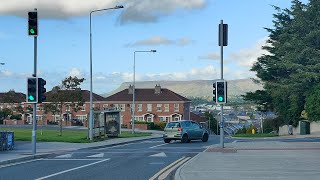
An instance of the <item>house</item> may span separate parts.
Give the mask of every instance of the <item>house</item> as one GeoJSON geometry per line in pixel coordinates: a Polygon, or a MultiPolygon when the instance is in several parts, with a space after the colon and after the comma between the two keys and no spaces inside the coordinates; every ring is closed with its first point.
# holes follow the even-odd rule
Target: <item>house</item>
{"type": "MultiPolygon", "coordinates": [[[[67,119],[71,120],[72,119],[78,119],[85,123],[86,123],[87,119],[87,115],[89,114],[90,110],[90,91],[85,90],[81,90],[82,97],[84,103],[80,106],[78,111],[74,111],[72,107],[70,106],[71,102],[65,103],[62,108],[62,115],[60,112],[54,113],[50,112],[46,113],[44,110],[44,105],[53,102],[45,102],[37,104],[36,109],[37,116],[36,114],[37,123],[46,125],[48,121],[49,122],[57,123],[61,117],[65,117],[63,120],[67,119]]],[[[14,103],[8,103],[4,97],[6,93],[0,93],[0,110],[7,108],[11,109],[13,112],[13,114],[22,114],[22,118],[27,124],[31,124],[33,119],[33,104],[31,104],[26,102],[26,95],[22,93],[15,93],[14,98],[14,103]],[[17,107],[21,107],[20,113],[18,110],[17,112],[17,107]]],[[[106,98],[94,93],[93,94],[93,106],[94,110],[101,110],[106,109],[106,98]]],[[[45,94],[53,93],[50,91],[45,94]]],[[[71,124],[69,120],[69,122],[64,124],[71,124]]]]}
{"type": "MultiPolygon", "coordinates": [[[[158,122],[168,122],[176,120],[190,119],[190,100],[168,89],[164,88],[157,84],[153,89],[135,89],[135,121],[158,122]]],[[[56,123],[62,118],[64,121],[74,119],[78,119],[86,125],[88,120],[88,115],[90,111],[90,91],[85,90],[81,90],[82,97],[84,102],[77,111],[73,110],[69,101],[62,106],[62,114],[59,112],[53,113],[44,111],[44,105],[53,102],[45,102],[37,104],[36,111],[37,115],[36,117],[38,125],[39,124],[47,125],[47,122],[56,123]]],[[[130,125],[131,121],[131,110],[133,94],[133,88],[131,85],[129,88],[119,92],[106,98],[94,93],[93,94],[93,106],[94,110],[103,110],[116,109],[121,111],[121,124],[130,125]]],[[[22,119],[26,124],[31,124],[33,119],[32,114],[33,104],[26,103],[26,95],[22,93],[16,93],[15,97],[19,97],[19,101],[16,103],[7,103],[3,102],[3,97],[5,93],[0,93],[0,109],[6,108],[13,109],[15,114],[22,114],[22,119]],[[22,106],[23,112],[14,111],[18,106],[22,106]]],[[[65,125],[71,125],[70,121],[63,123],[65,125]]],[[[47,97],[52,92],[53,91],[47,92],[47,97]]]]}
{"type": "MultiPolygon", "coordinates": [[[[161,88],[161,85],[156,85],[155,88],[145,89],[135,89],[135,118],[134,116],[135,121],[156,122],[154,123],[163,122],[168,122],[178,120],[186,119],[190,119],[190,100],[166,88],[161,88]]],[[[107,103],[109,108],[115,108],[121,111],[121,123],[130,127],[132,115],[131,110],[133,99],[133,86],[130,85],[129,88],[125,89],[106,98],[107,103]]]]}

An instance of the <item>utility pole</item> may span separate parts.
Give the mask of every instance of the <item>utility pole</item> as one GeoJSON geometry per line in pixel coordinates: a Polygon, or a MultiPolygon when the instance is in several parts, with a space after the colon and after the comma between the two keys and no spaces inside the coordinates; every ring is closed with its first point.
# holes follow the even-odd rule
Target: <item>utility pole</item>
{"type": "MultiPolygon", "coordinates": [[[[219,27],[219,45],[221,48],[221,55],[220,53],[221,61],[221,80],[223,80],[223,46],[227,46],[227,31],[228,26],[227,24],[223,24],[223,20],[221,20],[219,27]]],[[[221,148],[224,148],[224,127],[223,110],[223,103],[221,103],[220,106],[221,106],[220,123],[220,142],[221,148]]],[[[225,83],[224,86],[224,87],[226,91],[225,83]]],[[[226,99],[222,99],[225,101],[226,103],[226,99]]],[[[218,84],[216,87],[218,88],[218,84]]],[[[217,99],[219,98],[217,97],[216,97],[217,99]]],[[[218,90],[217,91],[218,93],[218,90]]]]}

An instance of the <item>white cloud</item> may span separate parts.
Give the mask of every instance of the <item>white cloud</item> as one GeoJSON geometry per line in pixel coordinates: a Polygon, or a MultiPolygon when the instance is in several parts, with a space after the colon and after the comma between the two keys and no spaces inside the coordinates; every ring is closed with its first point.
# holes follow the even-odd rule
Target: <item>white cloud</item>
{"type": "Polygon", "coordinates": [[[49,18],[60,19],[68,18],[76,16],[89,16],[90,11],[98,9],[108,8],[113,7],[117,5],[122,5],[126,8],[122,9],[122,12],[119,18],[121,23],[134,22],[153,22],[157,21],[159,17],[168,15],[173,13],[178,10],[182,9],[186,10],[199,9],[204,8],[207,0],[8,0],[1,2],[0,10],[0,14],[17,16],[24,17],[28,16],[26,12],[33,10],[36,6],[39,12],[39,16],[42,18],[49,18]]]}
{"type": "Polygon", "coordinates": [[[155,36],[144,40],[142,40],[129,44],[125,45],[128,47],[143,46],[148,46],[165,45],[173,45],[184,46],[188,45],[192,43],[192,39],[191,41],[190,39],[185,37],[177,40],[171,40],[164,37],[159,36],[155,36]]]}
{"type": "Polygon", "coordinates": [[[199,56],[199,59],[203,59],[214,60],[219,60],[220,58],[220,54],[218,53],[210,53],[210,54],[202,56],[199,56]]]}
{"type": "Polygon", "coordinates": [[[76,68],[72,68],[69,73],[69,76],[76,77],[74,76],[80,77],[84,76],[82,75],[80,69],[76,68]]]}
{"type": "Polygon", "coordinates": [[[127,46],[133,47],[137,46],[141,46],[158,45],[168,45],[173,44],[173,41],[170,40],[166,38],[159,36],[155,36],[153,37],[152,37],[148,39],[138,41],[130,45],[130,44],[127,46]]]}
{"type": "Polygon", "coordinates": [[[239,50],[240,51],[231,54],[229,58],[228,56],[229,61],[233,61],[237,62],[240,66],[248,67],[252,67],[253,63],[257,61],[258,57],[259,57],[264,54],[268,54],[268,52],[267,51],[262,49],[262,46],[266,45],[267,38],[262,38],[264,39],[259,40],[253,47],[239,50]]]}

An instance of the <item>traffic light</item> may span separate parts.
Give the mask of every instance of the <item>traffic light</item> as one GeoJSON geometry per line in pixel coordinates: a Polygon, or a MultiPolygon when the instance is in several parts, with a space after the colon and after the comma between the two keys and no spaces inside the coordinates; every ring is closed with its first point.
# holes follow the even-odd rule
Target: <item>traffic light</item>
{"type": "Polygon", "coordinates": [[[228,46],[228,24],[219,24],[219,46],[228,46]],[[222,37],[221,35],[222,33],[222,37]]]}
{"type": "Polygon", "coordinates": [[[37,103],[38,99],[37,93],[38,95],[37,88],[37,79],[36,77],[32,77],[27,79],[27,103],[37,103]]]}
{"type": "Polygon", "coordinates": [[[223,104],[227,103],[227,82],[223,80],[219,80],[221,81],[216,81],[216,103],[219,104],[223,104]]]}
{"type": "Polygon", "coordinates": [[[213,85],[213,101],[216,102],[216,81],[213,85]]]}
{"type": "Polygon", "coordinates": [[[45,97],[46,89],[44,86],[46,85],[46,81],[44,79],[40,78],[37,79],[38,83],[37,85],[38,89],[37,87],[38,91],[38,103],[41,103],[46,100],[46,95],[45,97]]]}
{"type": "Polygon", "coordinates": [[[37,36],[38,34],[38,15],[36,11],[34,12],[28,12],[28,35],[33,36],[37,36]]]}

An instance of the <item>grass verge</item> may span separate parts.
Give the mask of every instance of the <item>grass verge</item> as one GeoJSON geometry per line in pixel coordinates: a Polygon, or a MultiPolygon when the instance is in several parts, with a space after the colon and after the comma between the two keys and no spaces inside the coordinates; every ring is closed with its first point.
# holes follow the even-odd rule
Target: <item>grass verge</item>
{"type": "MultiPolygon", "coordinates": [[[[62,132],[62,136],[59,136],[59,130],[43,130],[41,135],[41,131],[42,130],[38,129],[36,134],[37,142],[60,142],[81,143],[90,143],[90,140],[87,139],[87,130],[63,130],[62,132]]],[[[14,133],[14,140],[17,141],[31,141],[32,131],[31,129],[13,128],[7,128],[5,129],[0,129],[3,131],[13,131],[14,133]]],[[[149,136],[152,134],[150,133],[142,133],[136,132],[135,134],[131,134],[131,132],[122,132],[119,136],[119,138],[127,138],[134,137],[149,136]]],[[[97,139],[93,141],[97,141],[106,140],[107,138],[105,139],[97,139]]]]}
{"type": "Polygon", "coordinates": [[[279,135],[277,134],[237,134],[232,137],[236,137],[251,138],[257,138],[272,137],[276,137],[279,135]]]}

